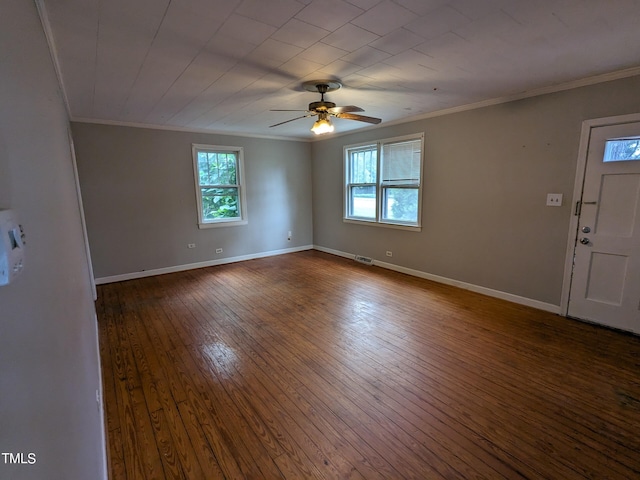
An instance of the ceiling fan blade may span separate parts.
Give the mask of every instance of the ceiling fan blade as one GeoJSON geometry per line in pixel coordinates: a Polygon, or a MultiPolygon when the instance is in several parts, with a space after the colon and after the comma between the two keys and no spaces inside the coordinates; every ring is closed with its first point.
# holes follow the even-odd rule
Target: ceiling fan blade
{"type": "Polygon", "coordinates": [[[276,111],[285,112],[305,112],[308,110],[298,109],[272,109],[268,111],[278,112],[276,111]]]}
{"type": "Polygon", "coordinates": [[[378,118],[360,115],[348,113],[339,113],[335,115],[338,119],[339,118],[354,120],[375,124],[379,124],[382,120],[378,118]]]}
{"type": "Polygon", "coordinates": [[[305,115],[298,117],[288,120],[272,125],[271,124],[269,128],[274,127],[291,122],[297,120],[311,116],[312,115],[305,115]]]}
{"type": "Polygon", "coordinates": [[[365,111],[361,108],[353,105],[349,105],[347,106],[338,106],[331,108],[330,107],[327,111],[331,114],[338,114],[352,112],[361,112],[365,111]]]}

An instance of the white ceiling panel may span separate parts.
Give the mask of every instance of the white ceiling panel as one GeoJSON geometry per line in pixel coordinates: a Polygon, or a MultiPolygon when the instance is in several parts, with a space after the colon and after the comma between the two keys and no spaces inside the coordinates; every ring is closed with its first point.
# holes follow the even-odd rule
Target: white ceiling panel
{"type": "Polygon", "coordinates": [[[451,2],[449,2],[446,0],[397,0],[396,3],[404,7],[421,16],[427,15],[432,12],[436,9],[451,2]]]}
{"type": "Polygon", "coordinates": [[[344,60],[340,59],[320,68],[317,70],[318,78],[334,78],[343,79],[347,76],[356,72],[362,68],[360,65],[357,65],[344,60]]]}
{"type": "MultiPolygon", "coordinates": [[[[204,129],[222,132],[304,138],[314,137],[309,131],[313,117],[270,128],[271,124],[293,118],[271,109],[303,109],[320,95],[303,90],[301,83],[307,80],[338,79],[344,86],[326,97],[340,105],[357,105],[386,122],[430,114],[436,111],[548,88],[603,74],[624,75],[640,72],[640,0],[293,0],[42,0],[72,118],[204,129]]],[[[364,123],[335,119],[340,132],[370,126],[364,123]]]]}
{"type": "Polygon", "coordinates": [[[244,74],[232,71],[227,72],[210,85],[207,89],[194,98],[182,109],[169,119],[168,123],[172,125],[183,126],[187,126],[199,118],[205,115],[215,107],[229,97],[251,84],[251,82],[244,74]]]}
{"type": "Polygon", "coordinates": [[[498,11],[513,2],[510,0],[484,0],[480,1],[476,0],[454,0],[449,3],[452,8],[453,8],[468,18],[475,21],[487,15],[489,15],[498,11]]]}
{"type": "Polygon", "coordinates": [[[450,6],[446,5],[432,11],[427,15],[420,17],[406,25],[405,28],[426,39],[432,39],[471,22],[471,20],[450,6]]]}
{"type": "Polygon", "coordinates": [[[221,24],[206,16],[198,15],[190,10],[171,4],[168,9],[148,51],[137,74],[124,108],[124,113],[129,121],[142,122],[155,110],[157,105],[165,99],[167,93],[198,56],[219,26],[221,24]]]}
{"type": "Polygon", "coordinates": [[[277,30],[277,28],[260,21],[249,18],[241,15],[233,14],[225,21],[223,25],[217,33],[219,37],[231,38],[258,45],[270,38],[277,30]]]}
{"type": "Polygon", "coordinates": [[[362,14],[365,11],[343,0],[315,0],[296,15],[298,19],[327,30],[334,31],[346,23],[362,14]]]}
{"type": "Polygon", "coordinates": [[[279,66],[279,70],[293,78],[302,79],[323,67],[323,64],[314,62],[314,61],[299,57],[296,57],[279,66]]]}
{"type": "Polygon", "coordinates": [[[267,39],[252,51],[250,57],[257,61],[264,60],[273,64],[280,65],[288,61],[304,50],[300,47],[272,39],[267,39]]]}
{"type": "MultiPolygon", "coordinates": [[[[472,22],[468,22],[458,26],[452,30],[457,35],[468,41],[478,45],[491,45],[491,38],[499,38],[507,40],[511,42],[517,41],[519,37],[523,36],[529,27],[524,26],[518,23],[513,17],[501,10],[488,14],[472,22]]],[[[551,18],[552,27],[548,22],[542,22],[545,30],[554,29],[557,22],[556,18],[551,18]]],[[[438,41],[438,37],[434,40],[438,41]]]]}
{"type": "Polygon", "coordinates": [[[350,3],[364,10],[368,10],[370,9],[382,1],[383,0],[350,0],[350,3]]]}
{"type": "Polygon", "coordinates": [[[203,50],[194,60],[158,102],[144,120],[145,124],[162,124],[179,112],[196,96],[203,92],[225,73],[227,60],[219,56],[203,50]]]}
{"type": "Polygon", "coordinates": [[[409,50],[390,57],[385,60],[381,63],[395,67],[398,71],[402,72],[402,78],[416,78],[421,74],[429,74],[428,70],[435,71],[434,58],[428,55],[426,55],[416,50],[409,50]]]}
{"type": "Polygon", "coordinates": [[[347,52],[351,52],[356,50],[361,47],[366,45],[379,38],[379,36],[355,25],[349,23],[344,25],[323,39],[323,43],[333,46],[347,52]]]}
{"type": "Polygon", "coordinates": [[[318,42],[300,53],[299,57],[325,65],[326,65],[345,56],[349,52],[321,42],[318,42]]]}
{"type": "Polygon", "coordinates": [[[341,60],[357,65],[362,68],[366,68],[381,62],[391,56],[391,54],[370,46],[365,46],[349,54],[342,56],[341,60]]]}
{"type": "Polygon", "coordinates": [[[243,0],[170,0],[177,6],[191,11],[197,14],[215,19],[219,21],[223,21],[236,10],[243,0]]]}
{"type": "Polygon", "coordinates": [[[276,27],[281,27],[298,12],[305,6],[301,3],[294,0],[244,0],[236,11],[236,13],[276,27]]]}
{"type": "Polygon", "coordinates": [[[404,28],[399,28],[378,39],[371,42],[370,46],[387,53],[392,54],[397,54],[414,47],[424,42],[424,38],[404,28]]]}
{"type": "Polygon", "coordinates": [[[331,33],[330,31],[321,28],[302,21],[295,18],[293,18],[271,36],[276,40],[303,48],[307,48],[314,44],[331,33]]]}
{"type": "Polygon", "coordinates": [[[224,59],[224,63],[229,69],[237,63],[252,52],[256,48],[256,44],[249,42],[242,38],[236,38],[217,32],[209,42],[208,42],[204,48],[208,52],[213,53],[224,59]]]}
{"type": "Polygon", "coordinates": [[[417,15],[409,10],[399,5],[388,0],[385,0],[353,20],[353,24],[381,36],[386,35],[416,19],[417,15]]]}

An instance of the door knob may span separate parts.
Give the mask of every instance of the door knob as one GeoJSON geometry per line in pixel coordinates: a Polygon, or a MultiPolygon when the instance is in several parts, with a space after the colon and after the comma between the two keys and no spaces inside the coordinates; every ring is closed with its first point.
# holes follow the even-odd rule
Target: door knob
{"type": "Polygon", "coordinates": [[[580,239],[580,243],[584,245],[586,245],[590,243],[590,240],[586,237],[584,237],[580,239]]]}
{"type": "Polygon", "coordinates": [[[584,233],[590,233],[591,230],[590,227],[586,226],[583,226],[581,230],[584,233]]]}

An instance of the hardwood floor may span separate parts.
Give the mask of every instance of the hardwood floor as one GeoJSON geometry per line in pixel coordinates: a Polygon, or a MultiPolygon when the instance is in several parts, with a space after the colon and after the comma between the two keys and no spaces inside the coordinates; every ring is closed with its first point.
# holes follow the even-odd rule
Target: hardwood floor
{"type": "Polygon", "coordinates": [[[314,251],[309,251],[100,286],[98,307],[111,479],[330,479],[475,478],[498,479],[640,479],[640,337],[623,334],[510,303],[314,251]]]}

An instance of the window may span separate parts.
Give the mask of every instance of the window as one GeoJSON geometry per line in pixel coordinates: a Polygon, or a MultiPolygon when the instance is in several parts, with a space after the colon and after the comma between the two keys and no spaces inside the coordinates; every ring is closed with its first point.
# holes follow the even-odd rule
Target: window
{"type": "Polygon", "coordinates": [[[193,145],[192,149],[194,165],[198,211],[198,223],[200,228],[236,225],[247,224],[244,188],[243,151],[241,147],[235,147],[200,145],[193,145]]]}
{"type": "Polygon", "coordinates": [[[422,156],[423,134],[404,137],[384,140],[373,143],[345,147],[345,221],[366,222],[398,228],[420,229],[420,211],[422,187],[422,156]]]}
{"type": "Polygon", "coordinates": [[[635,161],[640,160],[640,138],[627,138],[625,139],[621,139],[607,140],[605,144],[605,149],[603,161],[606,162],[629,161],[635,161]]]}

